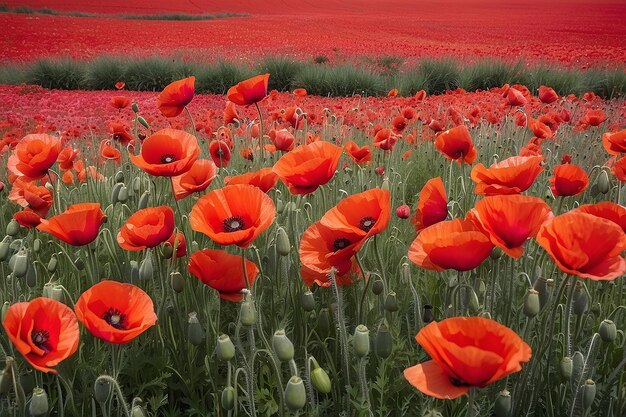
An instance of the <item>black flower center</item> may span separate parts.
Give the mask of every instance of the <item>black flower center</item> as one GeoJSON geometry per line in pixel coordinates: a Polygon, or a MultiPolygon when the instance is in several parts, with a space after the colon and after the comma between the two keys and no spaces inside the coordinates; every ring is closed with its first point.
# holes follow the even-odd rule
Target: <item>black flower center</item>
{"type": "Polygon", "coordinates": [[[457,387],[470,386],[469,384],[461,380],[450,377],[449,379],[452,384],[457,387]]]}
{"type": "Polygon", "coordinates": [[[126,315],[122,313],[118,310],[113,308],[109,308],[102,316],[102,317],[108,324],[117,329],[122,330],[127,330],[128,326],[126,315]]]}
{"type": "Polygon", "coordinates": [[[375,219],[373,217],[369,216],[361,219],[359,223],[359,228],[365,232],[369,232],[372,227],[373,227],[375,223],[375,219]]]}
{"type": "Polygon", "coordinates": [[[48,330],[39,330],[31,332],[31,339],[34,344],[39,348],[43,350],[47,353],[51,351],[51,347],[48,342],[50,336],[48,330]]]}
{"type": "Polygon", "coordinates": [[[343,249],[350,245],[351,242],[348,239],[344,238],[338,238],[333,242],[333,246],[336,251],[343,249]]]}
{"type": "Polygon", "coordinates": [[[245,226],[244,223],[243,219],[239,216],[233,216],[224,220],[223,224],[224,226],[224,231],[227,232],[234,232],[239,230],[243,230],[245,226]]]}
{"type": "Polygon", "coordinates": [[[161,163],[166,164],[172,163],[173,162],[177,160],[175,155],[171,154],[165,154],[161,156],[161,163]]]}

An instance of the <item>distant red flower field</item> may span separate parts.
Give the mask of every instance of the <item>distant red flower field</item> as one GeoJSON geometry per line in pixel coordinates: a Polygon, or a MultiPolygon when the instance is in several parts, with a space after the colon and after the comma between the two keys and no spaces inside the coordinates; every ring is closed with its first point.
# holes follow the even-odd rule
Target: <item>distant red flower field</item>
{"type": "Polygon", "coordinates": [[[206,0],[175,2],[139,0],[129,7],[127,2],[117,1],[90,5],[78,0],[8,0],[8,6],[27,5],[35,8],[48,7],[57,10],[108,13],[207,13],[226,12],[247,13],[245,17],[198,21],[144,21],[100,17],[80,18],[76,17],[15,14],[0,14],[0,23],[5,27],[0,58],[4,60],[31,61],[41,57],[64,56],[89,59],[104,54],[121,54],[133,56],[175,55],[187,59],[240,59],[253,62],[262,56],[281,54],[305,58],[322,54],[335,61],[362,56],[396,56],[408,58],[449,56],[466,60],[474,60],[480,57],[498,57],[508,60],[522,59],[528,62],[552,62],[582,68],[597,65],[617,66],[626,63],[626,28],[622,23],[626,18],[626,4],[618,0],[588,1],[557,1],[501,2],[494,0],[467,2],[457,0],[420,2],[419,7],[409,0],[396,0],[392,2],[320,0],[316,2],[248,1],[219,2],[206,0]]]}

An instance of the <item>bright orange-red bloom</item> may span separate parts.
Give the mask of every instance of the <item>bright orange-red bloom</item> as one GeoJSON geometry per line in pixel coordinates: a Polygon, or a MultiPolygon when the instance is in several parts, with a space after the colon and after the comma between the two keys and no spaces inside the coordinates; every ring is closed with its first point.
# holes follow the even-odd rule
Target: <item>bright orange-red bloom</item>
{"type": "Polygon", "coordinates": [[[168,176],[170,177],[180,175],[189,170],[198,157],[200,151],[196,137],[186,132],[174,129],[167,128],[161,130],[144,140],[139,155],[129,154],[131,161],[137,166],[149,174],[156,176],[168,176]]]}
{"type": "Polygon", "coordinates": [[[187,78],[173,82],[164,88],[164,90],[157,96],[157,106],[162,114],[166,117],[176,117],[184,110],[185,106],[191,102],[194,96],[195,90],[195,77],[192,76],[187,78]]]}
{"type": "Polygon", "coordinates": [[[231,123],[235,123],[235,121],[239,121],[241,119],[240,118],[236,110],[235,104],[231,101],[227,101],[223,114],[223,121],[224,125],[227,125],[231,123]]]}
{"type": "Polygon", "coordinates": [[[126,124],[115,122],[109,123],[109,131],[113,140],[119,143],[123,146],[126,146],[134,140],[133,136],[129,133],[129,126],[125,125],[126,124]]]}
{"type": "Polygon", "coordinates": [[[612,155],[618,155],[626,152],[626,129],[619,130],[621,131],[610,133],[604,133],[602,136],[603,145],[607,152],[612,155]]]}
{"type": "Polygon", "coordinates": [[[382,232],[387,226],[389,222],[391,214],[390,201],[390,192],[379,188],[375,188],[364,192],[352,195],[340,201],[337,205],[326,212],[320,220],[321,224],[331,229],[338,231],[354,232],[366,239],[374,235],[382,232]]]}
{"type": "Polygon", "coordinates": [[[389,129],[385,128],[379,130],[375,135],[373,145],[383,150],[393,150],[393,148],[398,139],[398,137],[389,129]]]}
{"type": "MultiPolygon", "coordinates": [[[[317,285],[321,287],[330,287],[331,283],[329,275],[330,269],[327,271],[316,269],[311,269],[304,265],[302,265],[300,269],[300,274],[305,284],[309,287],[313,287],[313,285],[317,285]]],[[[350,285],[359,278],[362,274],[354,256],[352,259],[352,267],[342,274],[336,273],[335,280],[338,286],[346,286],[350,285]]]]}
{"type": "Polygon", "coordinates": [[[16,348],[33,367],[39,371],[57,373],[54,367],[77,351],[79,340],[79,329],[76,317],[70,308],[54,299],[40,297],[27,302],[20,302],[10,306],[3,321],[3,325],[7,335],[16,348]]]}
{"type": "MultiPolygon", "coordinates": [[[[182,232],[174,232],[166,242],[172,247],[173,251],[172,255],[175,255],[176,258],[184,257],[187,254],[186,239],[182,232]]],[[[168,258],[172,258],[169,255],[168,258]]]]}
{"type": "Polygon", "coordinates": [[[29,229],[38,226],[41,222],[41,216],[35,212],[30,209],[26,209],[16,212],[13,217],[18,223],[21,226],[29,229]]]}
{"type": "Polygon", "coordinates": [[[303,88],[297,88],[293,90],[293,94],[297,97],[305,97],[307,94],[307,90],[303,88]]]}
{"type": "Polygon", "coordinates": [[[422,189],[419,195],[417,208],[415,214],[411,220],[411,223],[414,224],[417,232],[427,227],[446,219],[448,213],[447,206],[447,197],[445,188],[442,179],[439,177],[429,179],[422,189]]]}
{"type": "Polygon", "coordinates": [[[603,123],[607,118],[607,117],[602,109],[594,109],[592,110],[588,110],[586,114],[583,116],[582,121],[584,123],[596,127],[603,123]]]}
{"type": "Polygon", "coordinates": [[[267,96],[268,84],[270,74],[258,75],[249,79],[240,82],[228,90],[227,95],[228,100],[238,105],[247,105],[254,104],[262,100],[267,96]]]}
{"type": "Polygon", "coordinates": [[[174,194],[175,199],[180,200],[196,192],[204,191],[211,183],[217,174],[217,167],[211,160],[199,159],[195,161],[190,170],[179,176],[171,177],[174,194]]]}
{"type": "Polygon", "coordinates": [[[227,143],[220,140],[215,140],[215,139],[210,142],[209,146],[209,150],[210,156],[212,160],[216,166],[222,168],[226,168],[230,163],[231,159],[231,155],[230,148],[227,143]]]}
{"type": "Polygon", "coordinates": [[[589,186],[589,179],[585,171],[580,166],[573,164],[562,164],[554,167],[554,175],[550,178],[550,182],[552,191],[555,196],[573,196],[581,193],[589,186]]]}
{"type": "Polygon", "coordinates": [[[45,134],[32,134],[26,136],[19,141],[16,146],[13,153],[9,158],[8,165],[13,165],[20,174],[32,179],[39,179],[47,175],[48,171],[56,161],[61,151],[61,143],[58,138],[45,134]]]}
{"type": "Polygon", "coordinates": [[[276,150],[285,152],[290,151],[294,148],[295,140],[294,136],[286,129],[282,129],[277,131],[273,129],[269,132],[270,139],[276,148],[276,150]]]}
{"type": "Polygon", "coordinates": [[[612,174],[621,182],[626,182],[626,157],[622,157],[618,159],[617,159],[611,169],[612,174]]]}
{"type": "Polygon", "coordinates": [[[82,203],[69,206],[66,211],[49,219],[43,219],[36,229],[50,234],[67,243],[74,246],[80,246],[88,244],[95,240],[99,232],[99,228],[106,218],[99,203],[82,203]]]}
{"type": "Polygon", "coordinates": [[[433,359],[404,370],[404,376],[413,386],[425,394],[440,399],[454,399],[466,394],[471,387],[484,387],[522,369],[521,363],[530,361],[532,350],[515,332],[493,320],[479,317],[455,317],[436,322],[431,322],[416,335],[416,340],[433,359]]]}
{"type": "Polygon", "coordinates": [[[397,96],[399,92],[398,89],[394,88],[390,90],[387,95],[389,97],[393,97],[397,96]]]}
{"type": "Polygon", "coordinates": [[[121,152],[116,148],[111,145],[108,140],[104,140],[101,144],[100,149],[100,155],[103,161],[111,160],[119,164],[121,163],[121,152]]]}
{"type": "Polygon", "coordinates": [[[217,190],[212,191],[199,199],[192,209],[189,218],[192,229],[205,234],[218,244],[225,245],[235,244],[240,247],[248,247],[257,237],[261,233],[271,225],[275,216],[275,207],[271,198],[258,188],[251,185],[240,184],[236,185],[229,185],[217,190]]]}
{"type": "MultiPolygon", "coordinates": [[[[233,255],[221,250],[205,249],[191,254],[187,270],[205,284],[219,292],[220,298],[235,302],[241,301],[243,297],[241,290],[246,289],[246,279],[243,274],[243,260],[241,256],[233,255]]],[[[249,285],[251,287],[260,271],[253,261],[245,260],[246,274],[249,285]]]]}
{"type": "Polygon", "coordinates": [[[370,149],[367,145],[360,147],[353,141],[349,141],[344,144],[344,149],[347,154],[355,163],[359,165],[364,164],[371,162],[372,157],[370,149]]]}
{"type": "Polygon", "coordinates": [[[535,136],[540,139],[549,139],[553,137],[554,133],[549,126],[542,122],[529,116],[528,122],[528,126],[535,136]]]}
{"type": "Polygon", "coordinates": [[[464,124],[441,133],[435,138],[435,144],[438,150],[448,159],[455,160],[460,164],[464,162],[471,165],[475,160],[478,155],[474,146],[468,129],[464,124]]]}
{"type": "Polygon", "coordinates": [[[39,215],[41,217],[45,217],[52,206],[53,202],[53,198],[51,193],[45,186],[38,186],[33,182],[24,180],[22,177],[18,177],[14,183],[9,194],[8,199],[25,208],[28,208],[39,215]]]}
{"type": "Polygon", "coordinates": [[[555,90],[549,87],[543,85],[539,87],[538,96],[540,100],[544,103],[548,104],[552,103],[557,100],[558,100],[559,97],[555,90]]]}
{"type": "Polygon", "coordinates": [[[121,81],[120,81],[115,84],[115,88],[118,90],[120,90],[124,89],[125,85],[125,83],[121,81]]]}
{"type": "Polygon", "coordinates": [[[555,217],[542,226],[536,238],[537,242],[545,249],[560,269],[566,273],[596,280],[612,280],[626,273],[626,260],[620,255],[626,248],[626,235],[620,226],[610,220],[604,219],[591,214],[576,211],[572,211],[555,217]]]}
{"type": "Polygon", "coordinates": [[[522,106],[526,104],[528,100],[524,97],[523,93],[515,88],[512,87],[508,89],[506,97],[507,101],[510,106],[522,106]]]}
{"type": "Polygon", "coordinates": [[[59,167],[63,170],[67,170],[72,169],[75,159],[80,155],[80,151],[71,147],[67,147],[60,151],[57,161],[59,163],[59,167]]]}
{"type": "Polygon", "coordinates": [[[291,193],[300,195],[312,193],[321,185],[328,183],[333,177],[338,165],[342,152],[342,148],[325,141],[319,141],[304,145],[299,146],[282,156],[274,165],[273,170],[288,187],[291,193]]]}
{"type": "Polygon", "coordinates": [[[482,195],[517,194],[528,189],[543,170],[541,163],[544,158],[541,156],[530,156],[526,157],[518,156],[514,156],[493,164],[488,169],[481,163],[477,164],[472,170],[470,175],[472,179],[476,184],[475,189],[475,194],[482,195]]]}
{"type": "Polygon", "coordinates": [[[626,232],[626,208],[618,204],[609,201],[591,204],[582,205],[575,209],[573,211],[586,213],[612,221],[619,226],[626,232]]]}
{"type": "Polygon", "coordinates": [[[122,109],[128,107],[130,104],[130,100],[124,96],[115,96],[111,99],[110,104],[111,106],[117,109],[122,109]]]}
{"type": "Polygon", "coordinates": [[[527,196],[517,195],[498,195],[485,198],[479,201],[473,209],[468,212],[467,218],[472,221],[489,236],[493,244],[501,248],[505,253],[514,258],[520,258],[524,250],[523,245],[527,239],[535,236],[542,224],[553,217],[551,209],[541,198],[527,196]]]}
{"type": "Polygon", "coordinates": [[[135,212],[120,229],[117,236],[118,243],[124,250],[137,251],[158,246],[165,241],[171,236],[174,229],[174,212],[169,206],[160,206],[158,207],[149,207],[135,212]]]}
{"type": "Polygon", "coordinates": [[[278,180],[278,177],[271,167],[266,167],[254,172],[247,173],[232,177],[225,177],[224,180],[225,185],[248,184],[257,187],[266,193],[275,186],[278,180]]]}
{"type": "Polygon", "coordinates": [[[93,336],[113,344],[124,344],[130,342],[156,323],[157,318],[152,299],[140,288],[135,285],[108,280],[103,280],[90,288],[81,295],[75,305],[76,316],[93,336]]]}
{"type": "Polygon", "coordinates": [[[494,246],[487,235],[468,220],[455,219],[434,224],[422,230],[409,248],[408,256],[411,261],[422,268],[438,271],[449,269],[454,269],[458,271],[465,271],[473,269],[480,265],[490,254],[494,246]]]}
{"type": "Polygon", "coordinates": [[[398,115],[392,119],[392,123],[393,133],[398,134],[402,133],[406,127],[408,123],[407,119],[405,119],[403,115],[398,115]]]}

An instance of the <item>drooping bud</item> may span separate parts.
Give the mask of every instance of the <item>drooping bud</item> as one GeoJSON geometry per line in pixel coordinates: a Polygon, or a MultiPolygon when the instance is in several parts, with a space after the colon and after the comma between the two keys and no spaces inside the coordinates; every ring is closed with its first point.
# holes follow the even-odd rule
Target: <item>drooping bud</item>
{"type": "Polygon", "coordinates": [[[16,277],[20,278],[25,276],[28,270],[29,265],[28,258],[28,252],[26,249],[22,249],[12,257],[9,262],[9,266],[11,270],[16,277]]]}
{"type": "Polygon", "coordinates": [[[534,282],[533,288],[538,294],[540,304],[540,308],[544,307],[548,299],[549,295],[547,289],[547,280],[544,276],[539,275],[534,282]]]}
{"type": "Polygon", "coordinates": [[[276,245],[276,249],[278,254],[282,256],[288,256],[291,250],[290,242],[286,232],[282,227],[279,227],[277,232],[276,245]]]}
{"type": "Polygon", "coordinates": [[[395,312],[399,310],[396,294],[393,290],[387,294],[387,295],[384,302],[384,309],[389,312],[395,312]]]}
{"type": "Polygon", "coordinates": [[[228,335],[222,334],[217,338],[216,351],[217,356],[219,360],[225,361],[229,361],[235,358],[235,347],[232,341],[228,335]]]}
{"type": "Polygon", "coordinates": [[[302,307],[304,311],[309,312],[314,310],[315,308],[315,300],[312,292],[310,291],[306,291],[306,292],[302,294],[301,301],[302,307]]]}
{"type": "Polygon", "coordinates": [[[114,202],[112,199],[111,203],[113,204],[118,202],[123,204],[127,202],[129,197],[129,190],[123,183],[119,188],[118,192],[115,196],[116,198],[114,202]]]}
{"type": "Polygon", "coordinates": [[[14,219],[11,219],[7,225],[6,230],[6,235],[13,237],[15,237],[19,232],[20,226],[18,222],[14,219]]]}
{"type": "Polygon", "coordinates": [[[434,319],[434,314],[432,306],[433,305],[425,304],[423,308],[423,312],[422,317],[423,322],[427,324],[433,321],[434,319]]]}
{"type": "Polygon", "coordinates": [[[540,311],[541,307],[539,296],[539,292],[531,288],[527,291],[524,302],[523,308],[523,312],[526,317],[532,318],[536,316],[540,311]]]}
{"type": "Polygon", "coordinates": [[[181,293],[184,289],[185,281],[181,273],[177,271],[175,271],[170,274],[170,284],[172,289],[177,293],[181,293]]]}
{"type": "Polygon", "coordinates": [[[33,250],[35,254],[39,254],[39,253],[41,249],[41,239],[38,238],[33,241],[33,250]]]}
{"type": "Polygon", "coordinates": [[[188,329],[187,333],[188,339],[191,344],[195,346],[201,345],[204,341],[204,332],[197,317],[197,313],[191,312],[188,317],[188,329]]]}
{"type": "Polygon", "coordinates": [[[131,105],[131,108],[134,113],[138,113],[139,112],[139,108],[137,103],[135,102],[134,101],[131,105]]]}
{"type": "Polygon", "coordinates": [[[583,314],[587,311],[588,304],[588,300],[587,293],[582,287],[583,286],[578,284],[574,295],[573,306],[572,306],[574,314],[579,316],[583,314]]]}
{"type": "Polygon", "coordinates": [[[229,385],[222,391],[221,400],[221,404],[222,408],[228,411],[234,409],[235,403],[235,390],[233,387],[229,385]]]}
{"type": "Polygon", "coordinates": [[[583,402],[583,408],[585,411],[589,409],[593,403],[596,395],[596,385],[594,381],[590,379],[587,379],[583,388],[582,394],[583,402]]]}
{"type": "Polygon", "coordinates": [[[58,263],[58,259],[56,254],[52,254],[49,261],[47,265],[47,269],[50,273],[54,273],[56,270],[58,263]]]}
{"type": "Polygon", "coordinates": [[[146,255],[139,266],[139,280],[149,280],[153,279],[154,269],[152,257],[152,251],[146,251],[146,255]]]}
{"type": "Polygon", "coordinates": [[[301,378],[297,376],[292,376],[289,380],[286,387],[284,394],[284,399],[285,403],[290,410],[294,411],[302,409],[306,403],[306,393],[304,384],[301,378]]]}
{"type": "Polygon", "coordinates": [[[119,195],[122,188],[126,186],[121,182],[118,182],[112,187],[110,195],[110,204],[115,204],[120,201],[119,199],[119,195]]]}
{"type": "Polygon", "coordinates": [[[25,278],[26,283],[29,288],[34,288],[37,284],[37,271],[35,265],[29,263],[27,270],[27,272],[25,278]]]}
{"type": "Polygon", "coordinates": [[[139,398],[135,398],[133,401],[133,405],[131,410],[130,417],[148,417],[148,416],[143,406],[143,401],[139,398]]]}
{"type": "Polygon", "coordinates": [[[372,286],[372,290],[373,294],[378,295],[379,295],[383,292],[384,288],[384,284],[382,280],[378,278],[376,278],[373,283],[372,286]]]}
{"type": "Polygon", "coordinates": [[[365,325],[361,324],[356,327],[355,332],[353,338],[353,344],[354,352],[357,357],[363,358],[369,354],[370,347],[369,332],[368,328],[365,325]]]}
{"type": "MultiPolygon", "coordinates": [[[[13,386],[13,364],[14,358],[8,355],[5,360],[5,367],[0,378],[0,395],[4,395],[8,394],[13,386]]],[[[6,301],[5,304],[9,304],[6,301]]],[[[4,320],[4,314],[3,317],[4,320]]]]}
{"type": "Polygon", "coordinates": [[[142,194],[139,200],[138,205],[138,209],[144,209],[148,207],[150,197],[151,193],[148,189],[142,193],[142,194]]]}
{"type": "Polygon", "coordinates": [[[607,170],[602,170],[599,175],[597,179],[597,185],[598,191],[602,193],[602,194],[606,194],[610,191],[611,185],[609,177],[606,171],[607,170]]]}
{"type": "Polygon", "coordinates": [[[40,387],[36,387],[33,391],[29,407],[29,412],[31,416],[36,417],[43,416],[47,414],[49,409],[48,397],[46,391],[40,387]]]}
{"type": "Polygon", "coordinates": [[[9,256],[11,238],[9,236],[5,236],[5,237],[0,243],[0,262],[5,261],[9,256]]]}
{"type": "Polygon", "coordinates": [[[610,343],[616,340],[617,336],[617,329],[615,324],[612,320],[605,319],[600,324],[598,332],[601,338],[605,342],[610,343]]]}
{"type": "Polygon", "coordinates": [[[147,121],[141,116],[137,116],[137,121],[143,126],[147,129],[150,129],[150,127],[147,121]]]}
{"type": "Polygon", "coordinates": [[[114,179],[116,184],[117,183],[123,183],[125,180],[124,172],[120,170],[116,173],[114,179]]]}
{"type": "Polygon", "coordinates": [[[469,311],[475,314],[476,313],[480,310],[480,305],[478,297],[476,293],[473,288],[469,288],[468,293],[468,307],[469,311]]]}
{"type": "Polygon", "coordinates": [[[326,371],[320,367],[318,363],[313,356],[310,360],[311,360],[313,367],[310,377],[313,387],[319,392],[325,394],[330,393],[332,386],[330,379],[326,371]]]}
{"type": "Polygon", "coordinates": [[[379,326],[375,338],[375,353],[377,357],[382,358],[386,358],[390,356],[392,352],[393,346],[393,342],[392,337],[389,331],[387,324],[383,321],[379,326]]]}
{"type": "Polygon", "coordinates": [[[280,329],[275,332],[272,338],[272,347],[274,351],[279,360],[283,362],[287,362],[293,359],[294,355],[294,348],[293,344],[290,340],[286,335],[284,329],[280,329]]]}
{"type": "Polygon", "coordinates": [[[327,336],[330,330],[331,319],[329,310],[326,308],[322,308],[319,313],[317,325],[320,335],[327,336]]]}
{"type": "Polygon", "coordinates": [[[494,248],[490,254],[490,258],[494,260],[496,260],[500,258],[504,253],[501,248],[500,248],[496,246],[494,248]]]}
{"type": "Polygon", "coordinates": [[[136,284],[139,282],[139,265],[137,261],[131,259],[130,264],[130,269],[129,274],[131,283],[136,284]]]}

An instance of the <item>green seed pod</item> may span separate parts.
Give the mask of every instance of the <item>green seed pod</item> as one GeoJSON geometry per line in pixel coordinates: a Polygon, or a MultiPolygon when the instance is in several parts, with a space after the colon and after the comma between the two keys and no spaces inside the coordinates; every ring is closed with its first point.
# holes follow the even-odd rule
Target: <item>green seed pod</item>
{"type": "Polygon", "coordinates": [[[84,270],[85,268],[85,264],[82,258],[76,258],[76,260],[74,262],[75,267],[80,271],[84,270]]]}
{"type": "Polygon", "coordinates": [[[387,295],[384,302],[384,309],[389,312],[394,312],[399,310],[396,294],[393,290],[387,294],[387,295]]]}
{"type": "Polygon", "coordinates": [[[42,292],[42,297],[49,298],[51,298],[51,294],[54,284],[50,283],[45,283],[42,292]]]}
{"type": "Polygon", "coordinates": [[[317,325],[320,335],[324,336],[328,335],[331,327],[330,323],[331,323],[330,311],[326,308],[322,308],[319,313],[317,325]]]}
{"type": "Polygon", "coordinates": [[[523,312],[526,317],[533,318],[539,313],[541,305],[540,306],[539,292],[531,288],[527,291],[524,302],[523,308],[523,312]]]}
{"type": "Polygon", "coordinates": [[[139,265],[137,261],[131,259],[130,264],[130,269],[129,274],[131,283],[137,284],[139,281],[139,265]]]}
{"type": "Polygon", "coordinates": [[[9,393],[13,386],[13,359],[11,356],[7,356],[5,360],[5,367],[0,378],[0,395],[4,395],[9,393]]]}
{"type": "Polygon", "coordinates": [[[33,288],[36,286],[37,282],[37,273],[36,268],[34,264],[29,264],[27,270],[27,274],[26,272],[25,279],[26,283],[29,288],[33,288]]]}
{"type": "Polygon", "coordinates": [[[284,399],[285,403],[290,410],[294,411],[302,409],[306,403],[306,393],[304,384],[301,378],[296,376],[292,376],[289,380],[286,387],[284,394],[284,399]]]}
{"type": "Polygon", "coordinates": [[[11,239],[9,236],[5,236],[5,237],[0,243],[0,262],[7,260],[9,258],[10,246],[11,239]]]}
{"type": "Polygon", "coordinates": [[[606,171],[604,170],[603,169],[597,179],[597,183],[598,191],[603,194],[607,194],[610,190],[611,189],[611,185],[609,177],[606,171]]]}
{"type": "Polygon", "coordinates": [[[33,241],[33,250],[35,254],[39,254],[41,249],[41,240],[38,238],[33,241]]]}
{"type": "Polygon", "coordinates": [[[364,325],[361,324],[356,327],[355,332],[353,338],[353,346],[355,355],[360,358],[366,357],[369,353],[370,347],[369,332],[368,328],[364,325]]]}
{"type": "Polygon", "coordinates": [[[375,338],[375,353],[377,357],[382,358],[386,358],[390,356],[392,352],[393,345],[393,341],[387,325],[384,321],[379,326],[375,338]]]}
{"type": "Polygon", "coordinates": [[[144,191],[139,200],[138,205],[138,209],[144,209],[148,207],[149,199],[151,194],[149,190],[145,190],[147,191],[144,191]]]}
{"type": "Polygon", "coordinates": [[[494,406],[494,415],[497,417],[509,417],[511,409],[511,399],[510,392],[505,389],[499,393],[494,406]]]}
{"type": "Polygon", "coordinates": [[[242,303],[240,309],[240,321],[242,325],[247,326],[251,326],[255,324],[257,320],[256,308],[253,301],[252,301],[251,297],[247,297],[242,303]]]}
{"type": "Polygon", "coordinates": [[[293,344],[290,340],[286,335],[284,329],[280,329],[275,332],[272,338],[272,347],[275,354],[281,362],[287,362],[293,359],[294,355],[294,348],[293,344]]]}
{"type": "Polygon", "coordinates": [[[181,273],[177,271],[170,273],[170,281],[171,287],[176,293],[180,293],[184,290],[185,281],[181,273]]]}
{"type": "Polygon", "coordinates": [[[11,219],[7,225],[6,230],[6,235],[13,237],[15,237],[19,232],[20,226],[18,222],[14,219],[11,219]]]}
{"type": "Polygon", "coordinates": [[[204,341],[204,332],[200,324],[196,312],[191,312],[193,313],[189,313],[188,324],[188,329],[187,333],[188,339],[193,346],[200,346],[204,341]]]}
{"type": "Polygon", "coordinates": [[[483,280],[479,280],[478,283],[478,288],[475,288],[476,291],[478,296],[483,298],[486,293],[486,285],[484,281],[483,280]]]}
{"type": "Polygon", "coordinates": [[[383,180],[380,188],[383,190],[387,190],[388,192],[390,189],[390,185],[388,177],[385,177],[383,180]]]}
{"type": "Polygon", "coordinates": [[[108,400],[112,390],[112,385],[110,381],[102,377],[98,377],[94,384],[94,396],[96,400],[99,404],[103,404],[108,400]]]}
{"type": "Polygon", "coordinates": [[[311,371],[310,378],[311,382],[313,386],[317,391],[321,393],[326,394],[330,393],[332,386],[330,379],[326,371],[320,367],[318,363],[314,357],[311,357],[311,361],[313,366],[313,370],[311,371]]]}
{"type": "Polygon", "coordinates": [[[282,214],[284,211],[285,206],[283,201],[281,200],[283,199],[278,198],[276,201],[276,210],[277,214],[282,214]]]}
{"type": "Polygon", "coordinates": [[[47,414],[49,409],[48,398],[46,391],[42,388],[36,387],[33,391],[29,407],[29,412],[31,416],[36,417],[43,416],[47,414]]]}
{"type": "Polygon", "coordinates": [[[120,202],[119,197],[120,192],[123,187],[125,188],[125,186],[122,182],[118,182],[112,187],[110,195],[110,204],[114,205],[118,202],[120,202]]]}
{"type": "Polygon", "coordinates": [[[291,248],[290,242],[287,234],[285,230],[281,227],[279,227],[277,232],[276,249],[278,254],[282,256],[287,256],[290,254],[291,248]]]}
{"type": "Polygon", "coordinates": [[[229,336],[224,333],[217,338],[216,351],[217,356],[220,360],[225,361],[229,361],[235,358],[235,347],[229,336]]]}
{"type": "Polygon", "coordinates": [[[11,270],[16,277],[20,278],[25,276],[28,271],[29,263],[28,257],[28,253],[26,249],[22,249],[12,257],[9,263],[11,270]]]}
{"type": "Polygon", "coordinates": [[[562,358],[561,363],[560,361],[559,368],[560,374],[563,379],[563,380],[568,381],[571,379],[573,371],[573,362],[571,358],[566,356],[566,357],[562,358]]]}
{"type": "Polygon", "coordinates": [[[65,295],[63,289],[63,287],[59,285],[54,285],[52,289],[50,291],[50,298],[60,302],[63,303],[65,302],[65,295]]]}
{"type": "Polygon", "coordinates": [[[151,251],[147,251],[145,258],[141,262],[139,269],[139,280],[149,280],[153,279],[154,269],[151,251]]]}
{"type": "Polygon", "coordinates": [[[596,385],[594,381],[590,379],[587,379],[583,388],[582,394],[583,402],[583,409],[588,410],[593,403],[596,395],[596,385]]]}
{"type": "Polygon", "coordinates": [[[55,272],[58,265],[58,259],[56,254],[52,254],[49,261],[47,265],[47,269],[50,273],[54,273],[55,272]]]}
{"type": "Polygon", "coordinates": [[[129,189],[123,184],[122,184],[116,196],[115,204],[116,203],[118,202],[123,204],[127,202],[129,197],[129,189]]]}
{"type": "Polygon", "coordinates": [[[493,260],[496,260],[500,258],[504,253],[501,248],[497,247],[494,247],[494,248],[490,254],[490,258],[493,260]]]}
{"type": "Polygon", "coordinates": [[[139,112],[139,108],[137,103],[135,102],[134,101],[131,105],[131,109],[132,109],[134,113],[138,113],[139,112]]]}
{"type": "Polygon", "coordinates": [[[617,336],[617,329],[615,324],[613,321],[605,319],[601,323],[599,327],[598,333],[600,334],[601,339],[605,342],[610,343],[616,340],[617,336]]]}
{"type": "Polygon", "coordinates": [[[433,321],[434,319],[434,314],[432,306],[428,304],[425,304],[423,308],[422,321],[427,324],[433,321]]]}
{"type": "Polygon", "coordinates": [[[232,386],[228,385],[222,392],[221,399],[221,404],[222,408],[228,411],[233,410],[235,405],[235,390],[232,386]]]}
{"type": "Polygon", "coordinates": [[[315,300],[312,292],[310,291],[306,291],[306,292],[302,294],[301,301],[302,307],[304,311],[309,312],[314,310],[315,308],[315,300]]]}
{"type": "Polygon", "coordinates": [[[384,284],[382,280],[377,278],[378,279],[375,279],[372,285],[372,290],[373,294],[378,295],[379,295],[383,292],[384,288],[384,284]]]}
{"type": "Polygon", "coordinates": [[[588,303],[588,299],[586,291],[578,286],[574,295],[573,306],[572,306],[574,314],[579,316],[583,314],[587,311],[588,303]]]}
{"type": "Polygon", "coordinates": [[[137,121],[143,126],[147,129],[150,129],[150,127],[147,121],[141,116],[137,116],[137,121]]]}

